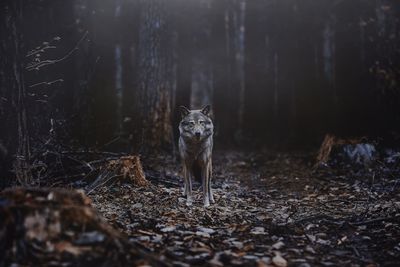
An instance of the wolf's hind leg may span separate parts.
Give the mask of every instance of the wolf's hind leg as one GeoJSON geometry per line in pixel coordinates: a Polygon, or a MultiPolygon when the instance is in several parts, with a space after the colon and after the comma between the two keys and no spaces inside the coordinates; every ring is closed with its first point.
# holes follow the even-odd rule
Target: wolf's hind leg
{"type": "Polygon", "coordinates": [[[207,169],[208,173],[208,195],[210,203],[215,203],[211,186],[212,169],[212,162],[210,161],[208,165],[208,171],[207,169]]]}

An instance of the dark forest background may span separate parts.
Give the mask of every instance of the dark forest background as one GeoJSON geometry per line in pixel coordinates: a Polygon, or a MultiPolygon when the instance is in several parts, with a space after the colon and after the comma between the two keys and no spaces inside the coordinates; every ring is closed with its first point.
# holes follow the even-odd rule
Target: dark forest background
{"type": "Polygon", "coordinates": [[[9,170],[12,163],[21,181],[30,175],[32,161],[45,151],[63,152],[73,150],[122,151],[136,153],[148,153],[160,149],[175,150],[180,105],[197,108],[211,103],[216,127],[216,147],[235,145],[243,147],[254,145],[287,147],[314,146],[319,145],[326,133],[333,133],[340,136],[365,136],[382,137],[392,135],[400,129],[400,21],[400,4],[394,0],[187,0],[69,0],[3,0],[0,5],[0,126],[0,131],[3,171],[9,170]]]}

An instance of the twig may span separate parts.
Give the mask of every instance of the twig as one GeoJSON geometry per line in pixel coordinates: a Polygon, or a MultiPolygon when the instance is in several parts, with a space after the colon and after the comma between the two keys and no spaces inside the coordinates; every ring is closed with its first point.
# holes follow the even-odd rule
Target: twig
{"type": "Polygon", "coordinates": [[[90,150],[86,151],[63,151],[59,153],[64,154],[70,154],[83,155],[87,154],[102,155],[116,156],[117,157],[126,156],[129,154],[125,153],[119,153],[103,151],[93,151],[90,150]]]}
{"type": "Polygon", "coordinates": [[[331,221],[335,220],[334,218],[328,215],[324,214],[316,214],[308,217],[304,218],[294,221],[294,224],[297,224],[311,221],[322,220],[326,220],[331,221]]]}
{"type": "Polygon", "coordinates": [[[121,157],[107,157],[109,158],[105,158],[101,159],[88,162],[89,164],[93,165],[102,163],[107,162],[112,160],[116,160],[120,158],[121,157]]]}
{"type": "Polygon", "coordinates": [[[44,45],[46,46],[40,47],[38,49],[30,51],[26,56],[27,58],[39,53],[42,52],[42,53],[46,51],[44,50],[51,49],[56,49],[56,46],[44,45]]]}
{"type": "MultiPolygon", "coordinates": [[[[39,46],[32,50],[27,53],[26,57],[30,57],[41,52],[45,52],[45,50],[50,49],[54,49],[57,47],[51,45],[51,40],[50,42],[46,42],[42,44],[44,46],[39,46]]],[[[52,41],[59,41],[62,39],[59,37],[54,37],[52,41]]]]}
{"type": "Polygon", "coordinates": [[[51,151],[49,151],[46,153],[52,154],[58,156],[63,156],[69,159],[87,167],[92,171],[96,170],[94,169],[96,168],[92,167],[90,163],[80,160],[74,158],[70,156],[66,155],[65,154],[51,151]]]}
{"type": "Polygon", "coordinates": [[[358,258],[359,256],[360,258],[360,253],[359,252],[355,246],[351,246],[352,250],[354,251],[358,258]]]}
{"type": "MultiPolygon", "coordinates": [[[[115,176],[111,176],[104,180],[103,182],[96,185],[91,188],[86,194],[89,195],[96,189],[101,186],[102,186],[112,179],[114,178],[118,178],[123,176],[121,175],[113,175],[115,176]]],[[[99,178],[97,179],[96,180],[96,181],[100,179],[99,178]]]]}
{"type": "Polygon", "coordinates": [[[291,216],[292,218],[294,214],[295,215],[298,211],[297,206],[294,206],[295,210],[290,213],[286,219],[286,225],[288,222],[290,218],[291,220],[291,216]]]}
{"type": "Polygon", "coordinates": [[[38,70],[42,67],[49,65],[55,64],[64,60],[71,56],[78,48],[81,42],[85,39],[88,34],[88,32],[85,32],[85,33],[82,37],[77,43],[74,48],[61,58],[53,60],[48,60],[40,61],[36,63],[33,63],[27,66],[27,70],[30,71],[34,70],[38,70]]]}
{"type": "Polygon", "coordinates": [[[118,137],[114,138],[108,142],[102,145],[100,148],[102,148],[111,144],[121,139],[121,137],[120,136],[116,136],[118,137]]]}
{"type": "MultiPolygon", "coordinates": [[[[148,175],[150,174],[146,173],[146,177],[148,181],[150,181],[154,183],[162,184],[176,187],[180,187],[181,186],[179,182],[176,182],[164,179],[160,179],[153,175],[148,175]]],[[[201,190],[200,188],[199,190],[201,190]]]]}
{"type": "Polygon", "coordinates": [[[61,79],[58,79],[53,81],[47,82],[42,82],[34,84],[29,86],[31,88],[42,85],[47,85],[49,86],[55,83],[59,82],[63,82],[65,80],[61,79]]]}
{"type": "Polygon", "coordinates": [[[398,219],[400,219],[400,215],[396,215],[396,216],[381,218],[372,219],[364,221],[351,223],[349,224],[356,226],[364,225],[369,224],[375,223],[383,221],[390,221],[398,219]]]}

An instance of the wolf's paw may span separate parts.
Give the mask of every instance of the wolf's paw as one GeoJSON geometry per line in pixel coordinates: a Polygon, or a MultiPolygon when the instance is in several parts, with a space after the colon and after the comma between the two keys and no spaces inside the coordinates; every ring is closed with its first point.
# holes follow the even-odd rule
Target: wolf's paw
{"type": "Polygon", "coordinates": [[[186,206],[192,206],[193,202],[192,198],[190,198],[188,197],[186,201],[186,206]]]}
{"type": "Polygon", "coordinates": [[[182,188],[181,186],[182,192],[182,196],[187,196],[187,188],[185,183],[182,188]]]}
{"type": "Polygon", "coordinates": [[[215,202],[214,198],[212,197],[214,196],[210,196],[209,200],[211,204],[214,204],[215,202]]]}
{"type": "Polygon", "coordinates": [[[210,203],[208,199],[204,201],[204,206],[205,208],[210,206],[210,203]]]}

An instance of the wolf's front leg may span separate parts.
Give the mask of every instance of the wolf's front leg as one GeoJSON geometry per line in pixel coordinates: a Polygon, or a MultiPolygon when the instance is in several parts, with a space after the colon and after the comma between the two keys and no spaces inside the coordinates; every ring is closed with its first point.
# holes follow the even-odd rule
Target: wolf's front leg
{"type": "Polygon", "coordinates": [[[184,182],[185,183],[184,188],[184,194],[185,194],[187,198],[186,203],[187,206],[191,206],[193,202],[192,195],[192,190],[191,173],[190,168],[186,165],[188,164],[184,164],[183,168],[184,182]]]}
{"type": "Polygon", "coordinates": [[[207,163],[203,165],[201,172],[202,183],[203,191],[203,195],[204,207],[206,207],[210,206],[209,191],[209,178],[208,163],[207,163]]]}
{"type": "Polygon", "coordinates": [[[211,186],[212,174],[212,162],[210,159],[208,166],[207,164],[208,168],[208,194],[210,203],[215,203],[211,186]]]}
{"type": "Polygon", "coordinates": [[[182,167],[182,173],[184,185],[182,194],[183,196],[187,196],[187,170],[185,165],[183,162],[182,167]]]}

